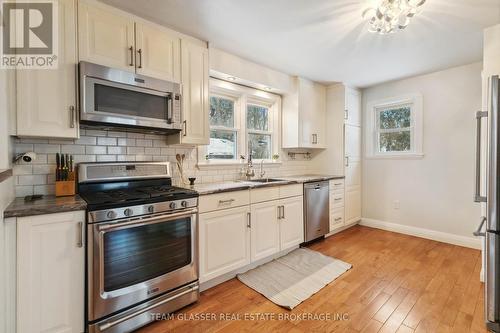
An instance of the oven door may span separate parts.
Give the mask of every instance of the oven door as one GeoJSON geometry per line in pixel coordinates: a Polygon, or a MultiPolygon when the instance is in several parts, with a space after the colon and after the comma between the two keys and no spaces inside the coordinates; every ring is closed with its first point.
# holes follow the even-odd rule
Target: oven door
{"type": "Polygon", "coordinates": [[[88,288],[89,322],[93,321],[166,292],[194,281],[198,280],[197,251],[197,229],[196,210],[192,209],[174,213],[153,215],[138,219],[126,219],[89,225],[89,239],[93,244],[89,246],[88,267],[88,288]]]}

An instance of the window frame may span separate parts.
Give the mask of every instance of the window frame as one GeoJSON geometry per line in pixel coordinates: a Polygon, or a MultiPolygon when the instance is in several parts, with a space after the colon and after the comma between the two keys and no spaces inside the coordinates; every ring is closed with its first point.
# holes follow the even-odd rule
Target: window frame
{"type": "MultiPolygon", "coordinates": [[[[221,165],[228,165],[241,164],[240,155],[244,155],[248,159],[248,151],[249,133],[256,133],[260,134],[271,135],[271,155],[269,159],[264,159],[264,163],[281,163],[280,159],[273,161],[272,156],[280,153],[281,147],[281,96],[279,95],[229,82],[211,77],[210,82],[209,97],[216,96],[232,99],[236,103],[234,104],[235,110],[235,123],[234,125],[237,130],[237,151],[235,159],[205,159],[208,152],[208,145],[198,147],[198,166],[221,165]],[[247,104],[261,106],[265,106],[268,110],[268,131],[251,130],[247,129],[247,104]]],[[[210,125],[209,132],[214,129],[227,130],[224,128],[210,125]]],[[[252,159],[256,163],[260,163],[262,159],[252,159]]]]}
{"type": "Polygon", "coordinates": [[[368,102],[367,107],[368,114],[366,127],[367,131],[365,146],[366,146],[366,157],[375,159],[380,158],[405,159],[420,158],[424,157],[423,150],[423,99],[421,94],[413,94],[390,98],[376,101],[368,102]],[[400,108],[403,107],[410,107],[410,127],[394,129],[380,129],[380,113],[386,110],[394,108],[400,108]],[[394,151],[384,152],[380,151],[380,134],[391,132],[403,132],[410,131],[410,151],[394,151]]]}

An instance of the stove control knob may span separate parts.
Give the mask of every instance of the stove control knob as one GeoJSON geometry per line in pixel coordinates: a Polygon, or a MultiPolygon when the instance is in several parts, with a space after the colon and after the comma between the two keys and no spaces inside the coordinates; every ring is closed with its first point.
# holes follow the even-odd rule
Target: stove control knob
{"type": "Polygon", "coordinates": [[[184,200],[181,202],[181,206],[185,208],[188,206],[188,202],[184,200]]]}
{"type": "Polygon", "coordinates": [[[154,206],[153,205],[149,205],[147,209],[149,213],[154,213],[154,206]]]}
{"type": "Polygon", "coordinates": [[[175,202],[171,202],[169,206],[171,209],[176,209],[176,205],[177,206],[175,202]]]}
{"type": "Polygon", "coordinates": [[[108,219],[112,219],[116,218],[116,214],[117,215],[115,211],[108,211],[106,215],[108,219]]]}
{"type": "Polygon", "coordinates": [[[133,213],[132,209],[127,208],[127,209],[124,210],[124,215],[127,216],[131,216],[133,213]]]}

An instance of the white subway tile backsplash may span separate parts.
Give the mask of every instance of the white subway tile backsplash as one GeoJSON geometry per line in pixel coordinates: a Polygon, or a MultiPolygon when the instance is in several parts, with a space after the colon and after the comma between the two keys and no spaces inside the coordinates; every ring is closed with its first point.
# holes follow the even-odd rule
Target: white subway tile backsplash
{"type": "MultiPolygon", "coordinates": [[[[166,142],[166,137],[162,135],[81,129],[80,133],[81,137],[75,140],[45,139],[14,139],[14,153],[22,153],[30,151],[37,151],[37,159],[31,163],[21,161],[13,167],[17,182],[16,191],[16,196],[23,196],[35,194],[53,194],[55,178],[55,157],[57,152],[70,154],[74,156],[75,165],[82,162],[139,161],[168,161],[172,163],[173,180],[174,184],[180,185],[180,176],[176,166],[175,154],[185,154],[186,158],[184,162],[186,175],[196,177],[198,183],[204,183],[241,180],[241,170],[245,165],[220,166],[198,170],[196,166],[198,153],[196,147],[189,147],[169,146],[166,142]]],[[[281,164],[265,166],[266,176],[283,176],[304,173],[311,173],[311,161],[296,160],[291,162],[286,160],[281,164]]],[[[254,164],[254,169],[258,171],[259,166],[254,164]]],[[[281,152],[285,156],[287,152],[281,152]]]]}
{"type": "Polygon", "coordinates": [[[126,154],[126,147],[114,146],[109,146],[111,147],[107,147],[107,153],[110,155],[119,155],[126,154]]]}
{"type": "Polygon", "coordinates": [[[97,158],[97,162],[115,162],[116,160],[116,155],[97,155],[96,158],[97,158]]]}
{"type": "Polygon", "coordinates": [[[136,140],[134,139],[130,139],[120,138],[117,140],[118,146],[125,146],[129,147],[132,146],[136,146],[136,140]]]}
{"type": "Polygon", "coordinates": [[[45,175],[19,175],[21,176],[17,176],[17,185],[42,185],[47,183],[47,176],[45,175]]]}
{"type": "Polygon", "coordinates": [[[86,129],[85,131],[85,135],[88,136],[107,136],[107,131],[98,130],[94,130],[86,129]]]}
{"type": "Polygon", "coordinates": [[[85,154],[85,146],[81,145],[61,145],[61,153],[68,154],[73,154],[71,155],[78,154],[85,154]]]}
{"type": "Polygon", "coordinates": [[[75,141],[75,144],[82,145],[96,145],[97,143],[96,137],[86,136],[80,136],[80,138],[75,141]]]}
{"type": "Polygon", "coordinates": [[[112,138],[98,137],[97,140],[97,145],[104,146],[112,146],[117,145],[117,140],[116,138],[112,138]]]}
{"type": "Polygon", "coordinates": [[[86,154],[89,155],[102,155],[107,153],[107,149],[106,146],[86,146],[86,154]]]}
{"type": "Polygon", "coordinates": [[[144,155],[145,151],[145,148],[143,147],[127,147],[127,154],[132,155],[144,155]]]}
{"type": "Polygon", "coordinates": [[[153,145],[153,141],[148,139],[136,139],[136,144],[137,146],[146,147],[152,147],[153,145]]]}
{"type": "Polygon", "coordinates": [[[59,153],[61,149],[61,146],[56,144],[34,144],[34,152],[37,153],[59,153]]]}

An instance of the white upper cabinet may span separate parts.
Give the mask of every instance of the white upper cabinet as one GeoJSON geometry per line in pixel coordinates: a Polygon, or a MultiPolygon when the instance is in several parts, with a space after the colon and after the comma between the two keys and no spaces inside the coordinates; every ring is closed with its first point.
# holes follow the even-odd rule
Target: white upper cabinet
{"type": "Polygon", "coordinates": [[[361,126],[361,109],[362,111],[361,104],[361,96],[360,92],[352,88],[346,87],[345,90],[345,123],[349,125],[356,126],[361,126]]]}
{"type": "Polygon", "coordinates": [[[148,24],[140,23],[136,23],[135,28],[136,69],[137,73],[148,76],[155,77],[166,80],[180,82],[181,77],[180,58],[180,39],[178,35],[165,29],[160,29],[148,24]]]}
{"type": "Polygon", "coordinates": [[[182,109],[183,111],[183,129],[179,136],[172,135],[167,137],[168,143],[175,144],[179,144],[206,145],[210,143],[209,132],[209,58],[207,43],[189,39],[182,39],[181,44],[181,77],[183,97],[182,109]]]}
{"type": "Polygon", "coordinates": [[[493,75],[500,75],[500,24],[489,28],[484,31],[484,48],[483,71],[486,78],[493,75]]]}
{"type": "Polygon", "coordinates": [[[17,218],[17,333],[24,333],[75,333],[84,332],[85,257],[84,237],[85,211],[72,212],[17,218]]]}
{"type": "Polygon", "coordinates": [[[123,12],[108,6],[89,1],[81,0],[78,7],[79,27],[79,60],[86,61],[110,67],[138,73],[148,76],[170,81],[180,82],[181,69],[180,56],[180,35],[175,32],[151,23],[147,23],[123,12]]]}
{"type": "Polygon", "coordinates": [[[78,18],[79,54],[80,60],[86,61],[106,66],[134,72],[135,70],[135,51],[134,20],[130,17],[122,15],[102,7],[96,7],[84,1],[80,1],[78,7],[78,18]]]}
{"type": "Polygon", "coordinates": [[[77,114],[76,80],[77,62],[76,33],[76,9],[75,0],[60,0],[58,4],[59,16],[58,69],[42,70],[18,70],[16,87],[17,91],[17,136],[40,137],[77,138],[79,133],[78,129],[77,114]]]}
{"type": "Polygon", "coordinates": [[[299,78],[295,78],[295,92],[284,96],[282,117],[283,125],[283,148],[326,148],[327,144],[325,123],[326,121],[326,88],[321,85],[305,79],[299,78]]]}

